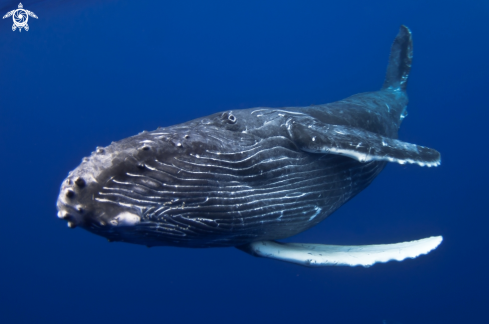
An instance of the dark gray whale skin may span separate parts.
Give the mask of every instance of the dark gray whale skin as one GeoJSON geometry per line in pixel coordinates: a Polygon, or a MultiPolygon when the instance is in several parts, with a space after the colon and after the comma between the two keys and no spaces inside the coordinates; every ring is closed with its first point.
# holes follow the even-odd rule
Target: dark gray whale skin
{"type": "Polygon", "coordinates": [[[319,223],[369,185],[389,161],[416,163],[429,166],[438,165],[440,158],[439,153],[433,150],[395,140],[408,102],[405,90],[412,59],[412,44],[410,31],[403,25],[392,48],[386,80],[382,89],[376,92],[361,93],[333,103],[304,107],[268,108],[262,107],[221,112],[181,124],[141,133],[96,150],[75,169],[62,184],[58,202],[59,217],[67,220],[70,227],[78,226],[111,240],[154,246],[211,247],[241,246],[251,242],[282,239],[299,233],[319,223]],[[127,222],[120,216],[128,213],[137,220],[127,222]]]}

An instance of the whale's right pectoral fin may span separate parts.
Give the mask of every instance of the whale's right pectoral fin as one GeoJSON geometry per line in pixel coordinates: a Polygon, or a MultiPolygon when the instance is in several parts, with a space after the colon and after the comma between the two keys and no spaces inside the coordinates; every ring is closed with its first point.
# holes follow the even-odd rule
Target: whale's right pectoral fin
{"type": "Polygon", "coordinates": [[[437,236],[414,241],[392,244],[370,245],[353,245],[349,246],[314,244],[280,243],[273,241],[263,241],[255,242],[245,245],[237,247],[253,256],[264,257],[294,263],[305,266],[313,267],[332,266],[361,266],[368,267],[376,263],[384,263],[390,261],[400,261],[410,258],[415,258],[421,255],[426,254],[438,247],[442,240],[442,236],[437,236]]]}
{"type": "Polygon", "coordinates": [[[357,160],[361,162],[378,161],[383,161],[396,162],[401,164],[410,163],[414,163],[423,166],[438,166],[440,163],[440,153],[436,150],[386,137],[380,135],[360,128],[348,126],[325,124],[313,118],[292,117],[286,123],[286,127],[291,138],[298,147],[306,152],[317,153],[326,153],[346,156],[357,160]]]}

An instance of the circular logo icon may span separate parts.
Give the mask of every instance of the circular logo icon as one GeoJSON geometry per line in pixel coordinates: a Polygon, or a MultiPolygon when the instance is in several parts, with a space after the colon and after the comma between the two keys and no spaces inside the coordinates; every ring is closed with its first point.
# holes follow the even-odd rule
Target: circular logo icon
{"type": "Polygon", "coordinates": [[[13,16],[14,23],[19,27],[22,27],[26,25],[28,20],[28,16],[25,10],[21,9],[17,9],[13,16]]]}

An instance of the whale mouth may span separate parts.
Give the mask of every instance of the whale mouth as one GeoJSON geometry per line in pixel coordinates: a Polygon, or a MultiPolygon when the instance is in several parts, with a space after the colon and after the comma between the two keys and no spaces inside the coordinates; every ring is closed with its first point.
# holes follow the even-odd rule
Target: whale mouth
{"type": "Polygon", "coordinates": [[[63,183],[57,200],[58,218],[66,221],[69,228],[74,228],[87,222],[89,218],[86,217],[87,211],[86,209],[80,201],[80,196],[84,196],[82,191],[86,186],[86,182],[83,178],[79,177],[74,178],[68,177],[63,183]]]}
{"type": "Polygon", "coordinates": [[[112,223],[114,218],[109,215],[102,209],[101,209],[93,198],[96,189],[94,185],[89,183],[84,177],[70,175],[62,184],[59,196],[58,195],[57,206],[58,212],[57,217],[67,222],[68,227],[75,228],[79,226],[87,229],[99,227],[110,226],[112,223]]]}
{"type": "Polygon", "coordinates": [[[80,174],[79,170],[75,170],[62,183],[57,202],[58,218],[67,222],[67,226],[70,228],[80,227],[93,233],[104,237],[111,241],[124,241],[128,231],[133,227],[141,223],[141,216],[137,214],[134,210],[127,209],[113,204],[108,205],[97,200],[96,197],[100,187],[99,183],[94,179],[90,180],[86,173],[84,175],[80,174]]]}

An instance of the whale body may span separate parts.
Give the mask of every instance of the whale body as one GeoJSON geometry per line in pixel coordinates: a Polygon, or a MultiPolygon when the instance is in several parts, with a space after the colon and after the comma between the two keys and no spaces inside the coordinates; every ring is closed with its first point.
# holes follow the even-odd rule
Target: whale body
{"type": "Polygon", "coordinates": [[[412,37],[408,28],[402,25],[392,47],[385,81],[381,91],[361,93],[333,103],[303,107],[268,108],[262,107],[221,112],[181,124],[142,133],[99,148],[88,157],[63,181],[57,203],[59,217],[67,221],[70,227],[79,227],[114,241],[154,246],[205,247],[236,247],[251,254],[307,265],[368,265],[395,259],[400,260],[429,252],[441,243],[441,236],[417,241],[385,245],[353,246],[337,246],[314,244],[283,244],[274,241],[297,234],[319,223],[368,186],[388,162],[411,163],[429,167],[440,165],[440,154],[433,149],[397,140],[398,130],[406,113],[407,98],[406,89],[412,58],[412,37]]]}

